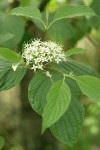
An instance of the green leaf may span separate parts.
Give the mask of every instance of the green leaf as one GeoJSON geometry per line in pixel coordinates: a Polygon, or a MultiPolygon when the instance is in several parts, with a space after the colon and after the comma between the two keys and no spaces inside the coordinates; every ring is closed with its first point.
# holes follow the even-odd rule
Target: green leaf
{"type": "MultiPolygon", "coordinates": [[[[12,63],[13,61],[15,63],[16,61],[16,63],[20,61],[22,59],[20,55],[13,51],[7,48],[0,48],[0,59],[5,60],[7,60],[12,63]]],[[[0,65],[1,67],[1,62],[0,65]]],[[[1,68],[0,67],[0,69],[1,69],[1,68]]]]}
{"type": "Polygon", "coordinates": [[[48,31],[50,35],[52,35],[54,38],[55,34],[62,36],[63,39],[64,37],[68,39],[70,39],[77,36],[76,34],[76,30],[75,27],[71,26],[73,25],[71,24],[66,20],[60,20],[56,22],[53,24],[54,25],[50,27],[48,31]]]}
{"type": "Polygon", "coordinates": [[[78,75],[88,75],[95,76],[99,76],[99,75],[95,69],[87,65],[80,62],[74,61],[76,60],[69,59],[68,58],[66,62],[61,62],[59,65],[55,63],[54,65],[53,63],[53,65],[63,71],[63,72],[69,74],[67,73],[73,72],[73,74],[78,75]]]}
{"type": "Polygon", "coordinates": [[[6,69],[4,71],[0,71],[0,91],[7,90],[13,87],[19,83],[22,79],[24,76],[26,72],[26,68],[24,67],[17,66],[19,67],[17,68],[15,72],[12,68],[6,69]]]}
{"type": "Polygon", "coordinates": [[[9,50],[11,49],[5,48],[0,48],[0,91],[5,90],[7,90],[11,88],[20,82],[21,80],[24,76],[26,72],[26,69],[25,64],[23,60],[20,55],[19,55],[13,51],[9,50]],[[14,71],[13,66],[15,66],[15,70],[14,71]]]}
{"type": "Polygon", "coordinates": [[[100,1],[98,0],[93,0],[93,2],[91,4],[92,9],[96,12],[96,13],[100,18],[100,1]]]}
{"type": "MultiPolygon", "coordinates": [[[[29,101],[32,107],[38,114],[42,115],[43,110],[46,104],[46,96],[49,90],[52,85],[52,83],[51,81],[46,75],[43,71],[38,71],[34,76],[30,82],[28,90],[28,93],[29,101]]],[[[59,65],[55,64],[53,64],[53,67],[61,70],[65,73],[69,74],[72,70],[75,75],[85,75],[87,74],[92,76],[98,76],[98,75],[94,69],[89,66],[85,64],[80,63],[71,59],[69,59],[69,60],[65,62],[61,62],[59,65]]],[[[69,86],[71,91],[74,95],[75,96],[80,96],[81,94],[81,92],[78,86],[75,81],[67,77],[66,82],[69,86]]],[[[62,74],[53,69],[48,68],[50,72],[52,75],[52,79],[54,83],[59,80],[62,80],[63,78],[62,74]]]]}
{"type": "Polygon", "coordinates": [[[92,100],[96,102],[100,102],[100,79],[92,76],[85,75],[83,76],[76,76],[72,79],[76,79],[75,80],[83,93],[87,96],[92,100]]]}
{"type": "Polygon", "coordinates": [[[5,141],[4,137],[0,136],[0,149],[2,149],[4,147],[5,141]]]}
{"type": "Polygon", "coordinates": [[[79,137],[83,122],[84,116],[84,108],[82,104],[77,100],[77,97],[75,98],[76,97],[72,98],[70,105],[68,109],[65,113],[60,119],[60,120],[53,125],[52,124],[51,131],[56,138],[66,144],[70,146],[71,146],[77,142],[78,137],[79,137]]]}
{"type": "Polygon", "coordinates": [[[26,6],[24,7],[19,7],[12,9],[10,14],[20,16],[24,16],[32,18],[40,21],[44,26],[45,28],[45,24],[42,20],[42,16],[39,10],[40,9],[35,8],[31,6],[26,6]]]}
{"type": "Polygon", "coordinates": [[[34,76],[30,82],[28,89],[28,93],[29,101],[32,107],[35,111],[41,115],[43,111],[43,109],[46,103],[46,97],[47,93],[49,90],[52,84],[51,80],[49,79],[43,71],[38,71],[34,76]]]}
{"type": "Polygon", "coordinates": [[[42,131],[44,132],[45,129],[49,127],[57,121],[59,120],[59,119],[65,112],[68,108],[69,104],[70,104],[71,96],[70,90],[68,86],[63,80],[58,80],[60,81],[56,81],[51,87],[47,95],[47,103],[44,108],[42,118],[43,116],[43,122],[42,131]]]}
{"type": "Polygon", "coordinates": [[[39,10],[40,9],[35,8],[31,6],[27,6],[23,7],[19,7],[12,9],[10,14],[20,16],[24,16],[31,17],[36,19],[41,20],[41,14],[39,10]]]}
{"type": "Polygon", "coordinates": [[[75,6],[65,6],[58,8],[56,12],[55,13],[53,20],[49,25],[48,28],[55,22],[62,19],[66,18],[70,18],[80,16],[85,16],[83,15],[88,16],[92,16],[96,15],[94,11],[90,8],[86,6],[82,5],[79,5],[75,6]]]}
{"type": "Polygon", "coordinates": [[[81,48],[74,48],[72,49],[71,49],[67,51],[66,52],[66,57],[70,57],[71,55],[83,53],[85,52],[85,49],[81,48]]]}
{"type": "Polygon", "coordinates": [[[0,42],[0,46],[7,47],[13,49],[18,45],[21,40],[23,36],[25,27],[25,23],[23,19],[23,18],[16,16],[7,15],[7,17],[6,15],[0,25],[0,35],[2,36],[0,36],[2,40],[0,42]]]}

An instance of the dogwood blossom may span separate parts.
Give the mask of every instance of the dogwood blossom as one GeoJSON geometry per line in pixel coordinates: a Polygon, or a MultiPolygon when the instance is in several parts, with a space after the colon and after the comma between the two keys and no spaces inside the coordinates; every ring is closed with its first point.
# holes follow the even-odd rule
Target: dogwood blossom
{"type": "Polygon", "coordinates": [[[52,76],[49,71],[46,71],[46,74],[50,79],[52,76]]]}
{"type": "Polygon", "coordinates": [[[38,69],[44,70],[43,69],[44,65],[47,63],[56,62],[57,64],[62,61],[65,61],[65,55],[63,51],[63,47],[60,45],[54,42],[50,41],[45,41],[43,42],[39,39],[35,39],[33,40],[29,43],[24,44],[24,49],[22,55],[22,56],[26,61],[26,65],[28,66],[35,71],[38,69]]]}

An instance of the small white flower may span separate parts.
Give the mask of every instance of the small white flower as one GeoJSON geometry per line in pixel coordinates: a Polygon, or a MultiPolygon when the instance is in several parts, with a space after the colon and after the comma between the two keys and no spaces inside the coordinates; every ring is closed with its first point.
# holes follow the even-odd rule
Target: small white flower
{"type": "Polygon", "coordinates": [[[35,72],[38,67],[39,66],[34,65],[30,68],[33,69],[35,72]]]}
{"type": "Polygon", "coordinates": [[[58,64],[61,60],[59,57],[55,59],[57,63],[58,64]]]}
{"type": "Polygon", "coordinates": [[[51,63],[52,62],[53,56],[49,56],[48,59],[51,63]]]}
{"type": "Polygon", "coordinates": [[[44,65],[40,64],[38,65],[38,69],[39,69],[43,70],[43,66],[44,65]]]}
{"type": "Polygon", "coordinates": [[[65,54],[64,54],[62,46],[56,43],[51,41],[47,41],[43,42],[39,39],[36,39],[32,41],[28,44],[29,43],[25,44],[24,45],[24,50],[22,54],[22,56],[26,61],[26,65],[31,66],[29,67],[35,71],[38,69],[44,70],[43,69],[43,65],[44,67],[45,63],[49,63],[54,62],[59,63],[61,61],[65,61],[65,54]]]}
{"type": "Polygon", "coordinates": [[[46,74],[50,79],[52,76],[49,71],[46,71],[46,74]]]}
{"type": "Polygon", "coordinates": [[[17,68],[19,64],[19,63],[17,64],[12,64],[12,67],[15,72],[17,68]]]}

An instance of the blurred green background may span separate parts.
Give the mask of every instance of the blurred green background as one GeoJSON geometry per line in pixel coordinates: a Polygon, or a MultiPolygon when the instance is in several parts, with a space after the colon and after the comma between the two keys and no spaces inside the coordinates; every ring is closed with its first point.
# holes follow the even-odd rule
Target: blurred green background
{"type": "MultiPolygon", "coordinates": [[[[77,55],[72,58],[85,63],[86,63],[93,67],[100,73],[100,12],[100,0],[0,0],[0,47],[7,47],[17,52],[21,53],[24,42],[29,40],[33,38],[49,39],[54,40],[63,44],[65,50],[75,47],[79,47],[87,49],[83,55],[77,55]],[[94,10],[99,17],[94,17],[90,18],[86,17],[79,17],[68,19],[63,20],[54,24],[48,32],[49,33],[45,33],[38,22],[26,17],[20,17],[8,15],[11,9],[20,6],[31,6],[39,8],[42,13],[45,13],[45,10],[49,12],[51,17],[54,12],[61,6],[71,4],[78,5],[79,4],[89,6],[94,10]]],[[[0,92],[0,149],[5,150],[100,150],[100,104],[91,103],[91,101],[85,97],[82,100],[83,103],[86,110],[85,118],[82,131],[78,141],[75,146],[71,148],[55,139],[48,129],[42,136],[41,133],[41,117],[36,114],[32,109],[29,103],[28,98],[27,90],[29,82],[32,77],[32,75],[29,70],[21,83],[15,87],[7,91],[0,92]]]]}

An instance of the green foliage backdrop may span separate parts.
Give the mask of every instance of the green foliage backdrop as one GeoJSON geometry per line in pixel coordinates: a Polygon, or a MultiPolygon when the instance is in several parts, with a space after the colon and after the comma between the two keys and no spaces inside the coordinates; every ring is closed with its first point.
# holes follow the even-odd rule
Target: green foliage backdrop
{"type": "MultiPolygon", "coordinates": [[[[83,125],[85,113],[85,106],[82,100],[85,94],[90,100],[87,104],[99,102],[100,100],[100,84],[99,73],[94,69],[86,64],[81,63],[73,60],[73,56],[83,54],[87,51],[82,48],[77,48],[76,44],[82,37],[87,36],[90,41],[92,42],[98,52],[99,46],[91,37],[91,34],[94,29],[100,32],[100,27],[99,25],[100,21],[99,4],[100,4],[98,0],[95,0],[91,2],[90,6],[86,6],[84,1],[80,1],[82,5],[80,5],[76,2],[77,5],[69,5],[75,3],[66,1],[60,4],[60,3],[53,0],[49,1],[41,0],[41,2],[33,0],[27,1],[9,1],[5,0],[0,2],[0,12],[1,16],[0,21],[0,85],[0,91],[8,90],[16,85],[21,81],[21,85],[24,85],[25,91],[21,88],[21,100],[26,99],[22,104],[22,116],[23,116],[27,107],[31,110],[30,104],[34,111],[42,117],[42,127],[39,126],[43,135],[40,135],[40,139],[41,137],[46,135],[45,129],[49,128],[53,135],[60,141],[65,144],[64,149],[66,149],[66,145],[69,150],[74,148],[74,149],[78,150],[78,147],[76,143],[80,136],[83,125]],[[42,41],[54,41],[62,45],[64,45],[63,48],[65,54],[64,56],[66,61],[62,60],[61,62],[44,61],[43,68],[32,70],[32,65],[36,67],[35,59],[31,53],[26,57],[33,57],[29,63],[26,61],[30,58],[23,58],[24,48],[24,44],[27,40],[31,40],[31,38],[35,39],[39,38],[42,41]],[[30,105],[29,105],[27,97],[29,98],[30,105]],[[28,78],[27,86],[26,84],[27,76],[28,78]],[[53,6],[51,11],[51,5],[53,6]],[[27,75],[29,71],[30,75],[27,75]],[[23,97],[23,92],[25,93],[23,97]]],[[[23,150],[31,150],[35,149],[39,150],[39,145],[41,149],[47,150],[52,149],[50,150],[56,149],[58,144],[54,141],[54,146],[52,146],[47,143],[43,148],[40,143],[43,143],[43,141],[37,144],[33,142],[32,138],[34,134],[35,134],[31,127],[32,136],[28,139],[30,133],[25,131],[29,128],[26,126],[28,119],[25,124],[24,118],[20,118],[24,125],[21,124],[21,131],[22,135],[17,139],[21,139],[18,145],[16,146],[7,142],[5,132],[0,131],[1,135],[5,137],[5,139],[0,135],[0,148],[12,150],[16,149],[23,150]],[[24,131],[27,133],[26,137],[23,136],[24,131]],[[50,145],[47,147],[45,146],[50,145]]],[[[32,43],[27,43],[26,48],[32,48],[32,43]]],[[[81,149],[85,150],[85,147],[88,150],[88,143],[86,147],[82,145],[81,149]]],[[[40,45],[38,45],[38,50],[40,50],[40,45]]],[[[44,57],[48,57],[48,53],[44,56],[44,57]]],[[[39,57],[41,57],[41,53],[39,53],[39,57]]],[[[31,113],[29,113],[27,118],[29,117],[31,113]]],[[[49,132],[47,135],[51,134],[49,132]]]]}

